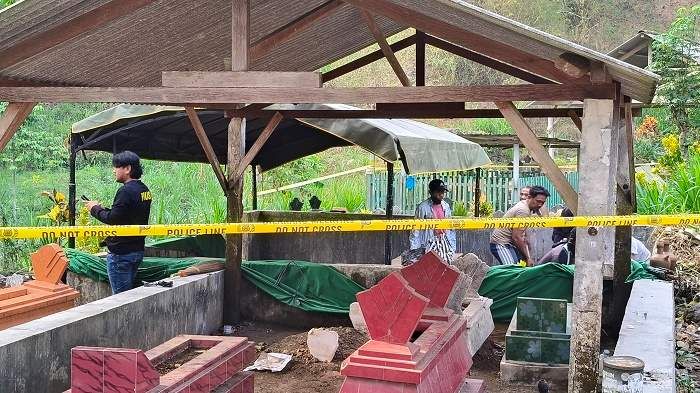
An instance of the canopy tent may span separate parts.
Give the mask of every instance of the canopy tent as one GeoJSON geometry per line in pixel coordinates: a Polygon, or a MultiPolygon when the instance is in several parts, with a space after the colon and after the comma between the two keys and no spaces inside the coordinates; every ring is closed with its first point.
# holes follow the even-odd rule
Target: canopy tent
{"type": "MultiPolygon", "coordinates": [[[[407,173],[416,173],[471,169],[491,163],[488,156],[480,145],[445,130],[417,121],[393,119],[298,119],[288,118],[283,120],[251,163],[268,170],[303,157],[334,147],[357,145],[388,162],[401,161],[407,173]]],[[[103,151],[132,150],[143,158],[187,162],[208,162],[184,109],[180,107],[135,105],[122,104],[96,114],[74,124],[71,131],[78,137],[77,149],[103,151]]],[[[223,110],[203,110],[198,112],[207,135],[220,162],[226,162],[228,121],[223,110]]],[[[268,118],[255,117],[246,120],[246,152],[251,147],[267,123],[268,118]]],[[[332,105],[308,104],[304,105],[274,105],[269,109],[346,110],[359,109],[346,105],[332,105]]]]}

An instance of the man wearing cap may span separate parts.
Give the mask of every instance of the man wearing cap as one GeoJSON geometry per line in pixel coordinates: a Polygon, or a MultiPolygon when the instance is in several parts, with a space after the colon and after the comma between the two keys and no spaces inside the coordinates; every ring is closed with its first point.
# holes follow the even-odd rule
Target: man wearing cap
{"type": "MultiPolygon", "coordinates": [[[[453,230],[413,230],[410,236],[410,247],[409,256],[403,264],[415,262],[422,255],[428,252],[434,252],[440,256],[446,263],[450,264],[453,259],[453,255],[456,249],[456,237],[453,230]]],[[[415,215],[416,219],[442,219],[452,217],[452,212],[450,206],[444,199],[448,190],[444,182],[439,179],[434,179],[428,185],[430,197],[418,205],[415,215]]]]}

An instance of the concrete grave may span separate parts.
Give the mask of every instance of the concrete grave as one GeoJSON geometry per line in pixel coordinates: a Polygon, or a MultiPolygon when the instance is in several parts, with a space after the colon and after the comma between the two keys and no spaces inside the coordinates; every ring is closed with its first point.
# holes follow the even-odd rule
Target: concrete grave
{"type": "Polygon", "coordinates": [[[341,393],[413,391],[418,393],[463,391],[468,392],[484,392],[485,386],[482,381],[470,380],[466,378],[472,363],[470,344],[467,336],[468,326],[466,317],[445,307],[459,277],[457,270],[445,264],[434,253],[429,253],[416,263],[397,272],[392,273],[368,290],[358,293],[357,298],[368,329],[371,340],[362,346],[342,363],[341,372],[346,378],[340,389],[341,393]]]}
{"type": "Polygon", "coordinates": [[[222,392],[254,393],[253,373],[242,371],[244,366],[255,358],[255,345],[244,337],[181,335],[170,340],[145,353],[141,350],[120,348],[76,347],[71,350],[71,389],[65,392],[80,393],[115,392],[119,391],[149,393],[164,392],[211,392],[226,384],[222,392]],[[180,365],[168,365],[162,377],[155,368],[193,350],[199,350],[191,359],[180,365]],[[170,371],[169,366],[175,367],[170,371]]]}
{"type": "Polygon", "coordinates": [[[0,290],[0,330],[27,322],[41,317],[72,308],[75,300],[79,294],[76,290],[60,282],[61,278],[68,267],[68,261],[61,247],[56,244],[47,244],[31,255],[32,264],[36,280],[26,282],[19,286],[0,290]]]}

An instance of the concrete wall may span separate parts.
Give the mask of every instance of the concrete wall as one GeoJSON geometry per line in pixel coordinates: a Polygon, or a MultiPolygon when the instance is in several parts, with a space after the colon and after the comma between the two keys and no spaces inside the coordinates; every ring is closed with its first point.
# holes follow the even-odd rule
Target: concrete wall
{"type": "Polygon", "coordinates": [[[8,393],[62,392],[69,388],[70,368],[70,348],[77,346],[94,346],[136,348],[147,350],[179,334],[209,334],[219,329],[222,324],[223,306],[223,272],[174,279],[173,288],[151,287],[142,287],[1,331],[0,338],[0,392],[8,393]]]}
{"type": "MultiPolygon", "coordinates": [[[[296,233],[244,235],[244,258],[251,260],[282,259],[293,259],[332,264],[384,264],[384,254],[385,232],[374,231],[368,232],[317,233],[312,234],[296,233]]],[[[255,211],[244,214],[244,221],[251,222],[327,221],[384,219],[384,216],[317,212],[287,212],[255,211]]],[[[457,232],[457,253],[473,253],[489,265],[493,265],[493,258],[489,249],[489,239],[491,230],[466,230],[457,232]]],[[[535,257],[539,258],[551,248],[551,229],[531,230],[535,257]]],[[[392,232],[392,259],[396,257],[409,248],[409,232],[403,231],[392,232]]],[[[410,217],[398,215],[397,219],[410,217]]]]}

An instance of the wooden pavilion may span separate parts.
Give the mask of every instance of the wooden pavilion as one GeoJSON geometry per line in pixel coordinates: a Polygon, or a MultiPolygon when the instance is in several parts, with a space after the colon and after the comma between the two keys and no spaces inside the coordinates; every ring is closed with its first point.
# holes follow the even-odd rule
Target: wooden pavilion
{"type": "MultiPolygon", "coordinates": [[[[430,117],[435,118],[504,117],[567,202],[579,215],[632,214],[635,205],[632,146],[632,99],[647,104],[653,97],[659,77],[643,69],[537,30],[459,0],[213,0],[207,1],[155,0],[23,0],[0,12],[0,100],[11,102],[0,120],[0,150],[4,147],[37,102],[117,102],[188,106],[195,130],[199,128],[194,107],[229,110],[227,162],[219,162],[208,139],[198,132],[199,140],[218,177],[225,177],[229,222],[241,220],[242,172],[285,116],[313,118],[315,113],[264,112],[268,104],[307,103],[371,104],[365,117],[396,118],[430,117]],[[585,198],[579,198],[545,150],[525,118],[530,117],[571,117],[570,110],[553,108],[518,110],[517,101],[583,101],[582,114],[572,117],[581,130],[580,189],[585,198]],[[425,45],[431,45],[512,76],[529,83],[503,86],[425,86],[425,45]],[[388,59],[402,87],[325,88],[322,84],[381,58],[388,59]],[[252,110],[270,117],[268,126],[246,154],[242,137],[245,119],[252,110]],[[416,45],[415,81],[411,80],[395,56],[396,51],[416,45]],[[314,72],[375,42],[381,49],[324,73],[314,72]],[[417,33],[389,46],[385,37],[412,27],[417,33]],[[494,103],[496,110],[466,110],[467,102],[494,103]]],[[[618,315],[622,315],[629,288],[623,282],[629,271],[630,228],[579,228],[574,289],[573,332],[569,390],[576,393],[596,390],[601,318],[602,266],[617,256],[615,297],[619,302],[618,315]]],[[[225,321],[237,320],[240,287],[241,235],[227,237],[226,304],[225,321]]],[[[317,115],[334,118],[358,115],[336,111],[317,115]]]]}

